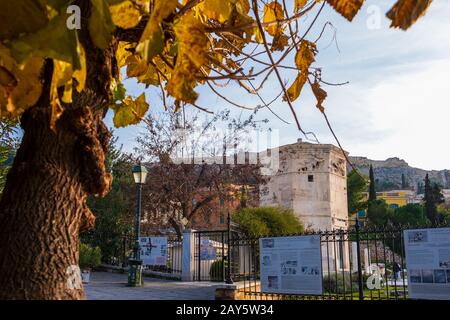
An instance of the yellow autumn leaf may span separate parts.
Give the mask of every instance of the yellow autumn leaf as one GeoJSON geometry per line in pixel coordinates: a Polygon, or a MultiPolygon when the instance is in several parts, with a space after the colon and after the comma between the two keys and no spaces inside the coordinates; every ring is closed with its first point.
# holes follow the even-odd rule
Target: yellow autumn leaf
{"type": "Polygon", "coordinates": [[[124,29],[128,29],[134,27],[139,23],[141,16],[139,9],[134,5],[132,1],[127,0],[117,4],[111,5],[109,7],[110,12],[113,23],[117,26],[124,29]]]}
{"type": "Polygon", "coordinates": [[[88,21],[88,27],[91,39],[98,48],[104,49],[107,47],[111,39],[115,26],[112,20],[110,11],[106,0],[90,0],[92,5],[91,8],[91,14],[88,21]]]}
{"type": "Polygon", "coordinates": [[[123,67],[126,63],[126,59],[130,56],[132,55],[131,49],[134,47],[129,43],[123,41],[119,41],[117,50],[116,51],[116,58],[117,64],[119,68],[123,67]]]}
{"type": "Polygon", "coordinates": [[[57,121],[60,117],[64,110],[61,104],[61,100],[65,103],[72,103],[72,81],[71,81],[73,73],[72,66],[71,64],[64,61],[54,60],[53,63],[53,70],[51,83],[50,88],[50,102],[51,110],[50,129],[55,130],[57,121]],[[62,97],[60,101],[58,93],[58,88],[64,85],[64,92],[62,97]],[[70,82],[70,86],[66,86],[68,82],[70,82]]]}
{"type": "Polygon", "coordinates": [[[71,103],[72,101],[72,80],[69,80],[69,81],[65,83],[64,88],[63,94],[61,98],[61,101],[65,103],[71,103]]]}
{"type": "Polygon", "coordinates": [[[307,3],[308,0],[295,0],[294,6],[294,10],[296,13],[300,11],[307,3]]]}
{"type": "Polygon", "coordinates": [[[264,41],[261,33],[259,28],[257,27],[254,28],[254,32],[255,40],[256,42],[261,44],[265,42],[264,41]]]}
{"type": "Polygon", "coordinates": [[[264,11],[263,22],[265,23],[269,23],[271,24],[264,27],[267,32],[272,36],[276,36],[278,34],[282,33],[282,28],[280,23],[275,21],[283,20],[284,18],[284,13],[283,8],[281,4],[275,1],[264,5],[264,11]]]}
{"type": "MultiPolygon", "coordinates": [[[[287,91],[287,94],[289,98],[289,101],[293,102],[294,101],[298,98],[301,92],[301,91],[307,80],[307,74],[302,72],[300,72],[293,83],[289,88],[287,91]]],[[[284,97],[283,100],[286,101],[286,97],[284,97]]]]}
{"type": "Polygon", "coordinates": [[[37,101],[41,94],[42,90],[42,84],[40,80],[41,72],[44,61],[41,57],[33,57],[29,59],[22,65],[18,65],[14,58],[13,58],[9,49],[0,44],[0,115],[18,116],[29,107],[33,106],[37,101]]]}
{"type": "Polygon", "coordinates": [[[355,16],[358,12],[362,6],[364,2],[364,0],[326,0],[328,4],[329,4],[340,14],[347,19],[347,20],[352,21],[355,16]]]}
{"type": "Polygon", "coordinates": [[[146,62],[141,56],[137,54],[133,54],[128,57],[127,58],[125,62],[127,66],[127,70],[126,70],[128,78],[129,77],[138,77],[144,75],[147,71],[148,66],[146,62]]]}
{"type": "Polygon", "coordinates": [[[237,12],[242,15],[247,15],[250,10],[250,4],[249,0],[232,0],[235,4],[237,12]]]}
{"type": "Polygon", "coordinates": [[[130,125],[139,123],[145,115],[149,107],[149,105],[146,101],[144,92],[135,100],[130,97],[126,97],[121,104],[116,104],[110,107],[114,110],[114,115],[113,122],[116,127],[124,127],[130,125]]]}
{"type": "Polygon", "coordinates": [[[171,76],[167,83],[166,88],[169,94],[176,99],[188,103],[194,103],[198,95],[193,89],[196,84],[196,77],[201,66],[207,63],[205,54],[209,47],[209,42],[204,32],[203,25],[191,12],[183,17],[174,25],[174,29],[178,46],[178,52],[176,64],[171,76]]]}
{"type": "Polygon", "coordinates": [[[425,14],[432,1],[433,0],[399,0],[390,10],[387,14],[387,16],[391,21],[391,27],[400,28],[406,30],[410,27],[421,17],[425,14]]]}
{"type": "Polygon", "coordinates": [[[147,40],[149,40],[158,29],[163,19],[164,19],[175,10],[179,0],[153,0],[153,8],[148,22],[141,36],[140,42],[147,40]]]}
{"type": "Polygon", "coordinates": [[[200,2],[197,6],[198,11],[209,19],[212,19],[222,23],[226,22],[229,18],[232,11],[232,0],[205,0],[200,2]]]}
{"type": "Polygon", "coordinates": [[[295,59],[295,63],[298,69],[303,73],[307,73],[310,66],[315,60],[316,51],[316,47],[315,43],[305,40],[303,40],[300,45],[300,47],[296,55],[295,59]]]}
{"type": "Polygon", "coordinates": [[[325,110],[323,106],[323,102],[324,102],[327,96],[327,92],[321,88],[320,83],[316,80],[315,82],[311,84],[311,86],[313,93],[316,98],[317,102],[316,107],[323,113],[325,110]]]}
{"type": "Polygon", "coordinates": [[[33,57],[26,61],[25,66],[21,66],[21,71],[17,73],[18,84],[12,92],[11,95],[11,100],[18,110],[20,112],[24,111],[27,108],[32,106],[36,103],[40,96],[42,91],[42,84],[40,80],[41,73],[44,62],[43,58],[37,57],[33,57]]]}
{"type": "Polygon", "coordinates": [[[288,39],[290,38],[284,34],[277,34],[277,35],[273,37],[273,43],[272,41],[271,51],[283,51],[284,49],[288,44],[288,39]]]}
{"type": "Polygon", "coordinates": [[[86,78],[86,65],[84,49],[80,45],[81,67],[79,70],[73,70],[73,65],[64,61],[53,59],[53,71],[50,89],[50,104],[52,109],[50,123],[50,127],[54,130],[56,126],[56,122],[64,111],[61,101],[67,104],[72,103],[72,95],[73,79],[77,80],[76,89],[79,93],[84,89],[86,78]],[[64,87],[63,93],[60,100],[58,93],[58,88],[64,87]]]}
{"type": "Polygon", "coordinates": [[[148,65],[148,67],[146,73],[138,77],[138,82],[143,83],[147,85],[159,85],[159,79],[157,71],[152,65],[148,65]]]}

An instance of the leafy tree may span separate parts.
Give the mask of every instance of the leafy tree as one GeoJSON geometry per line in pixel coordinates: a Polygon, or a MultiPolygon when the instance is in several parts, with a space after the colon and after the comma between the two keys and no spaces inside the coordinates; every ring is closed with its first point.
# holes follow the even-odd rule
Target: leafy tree
{"type": "Polygon", "coordinates": [[[425,178],[425,183],[424,192],[425,190],[423,201],[424,201],[426,214],[428,218],[433,224],[437,224],[441,222],[441,218],[439,214],[437,209],[437,205],[445,201],[440,188],[435,182],[432,186],[428,175],[428,173],[425,178]]]}
{"type": "Polygon", "coordinates": [[[424,194],[425,191],[423,182],[420,182],[420,180],[417,184],[417,194],[424,194]]]}
{"type": "Polygon", "coordinates": [[[348,174],[347,181],[348,207],[349,213],[352,214],[367,208],[367,202],[365,199],[364,192],[366,192],[368,184],[367,180],[359,174],[356,170],[353,170],[348,174]]]}
{"type": "Polygon", "coordinates": [[[376,204],[377,199],[376,192],[376,181],[374,175],[374,171],[372,165],[370,165],[369,174],[369,192],[367,205],[368,207],[367,211],[367,215],[370,216],[374,217],[378,215],[379,213],[380,207],[380,203],[376,204]],[[370,211],[375,210],[375,213],[370,211]]]}
{"type": "Polygon", "coordinates": [[[101,264],[101,257],[102,255],[100,247],[92,247],[86,244],[81,242],[80,244],[79,253],[79,265],[82,271],[83,270],[89,270],[98,266],[101,264]]]}
{"type": "Polygon", "coordinates": [[[0,197],[3,190],[6,179],[7,172],[8,172],[12,162],[15,152],[17,148],[18,140],[16,126],[14,122],[10,121],[4,121],[0,123],[0,197]]]}
{"type": "Polygon", "coordinates": [[[404,173],[403,172],[401,176],[402,182],[402,189],[407,189],[409,187],[406,177],[404,173]]]}
{"type": "MultiPolygon", "coordinates": [[[[309,86],[317,100],[317,107],[325,116],[323,104],[327,94],[323,89],[320,68],[310,68],[315,61],[318,41],[309,31],[319,19],[311,19],[310,25],[300,28],[307,31],[304,35],[296,26],[300,17],[311,14],[320,15],[326,2],[351,22],[363,4],[361,0],[295,1],[294,9],[279,2],[266,3],[255,0],[185,0],[141,0],[18,0],[0,2],[0,115],[4,118],[19,117],[24,135],[6,182],[0,205],[0,256],[13,258],[0,261],[0,298],[79,299],[83,297],[83,290],[66,288],[67,266],[78,265],[78,233],[91,226],[94,218],[86,203],[88,195],[105,196],[111,188],[111,174],[106,170],[105,160],[110,134],[102,121],[109,107],[114,111],[114,124],[119,127],[140,122],[149,106],[143,93],[137,97],[127,96],[121,81],[121,68],[126,66],[126,75],[160,91],[163,102],[173,97],[178,112],[185,103],[206,110],[197,104],[198,93],[194,89],[200,85],[205,85],[227,102],[240,107],[245,107],[224,96],[219,90],[232,80],[243,90],[260,98],[263,107],[272,110],[259,93],[267,80],[275,78],[282,90],[275,95],[285,99],[299,129],[304,133],[292,105],[305,84],[309,86]],[[288,68],[298,70],[296,78],[287,89],[280,71],[288,68]],[[294,64],[290,67],[286,61],[294,55],[294,64]],[[260,44],[264,51],[255,50],[260,44]]],[[[392,26],[406,30],[426,11],[431,1],[412,1],[399,0],[387,14],[392,26]]]]}
{"type": "Polygon", "coordinates": [[[387,203],[383,200],[376,200],[372,205],[372,209],[369,213],[368,217],[370,224],[376,226],[380,227],[388,225],[393,225],[402,226],[406,225],[419,226],[425,226],[429,224],[429,221],[425,213],[424,206],[420,204],[408,204],[404,206],[393,209],[389,207],[387,203]]]}
{"type": "Polygon", "coordinates": [[[426,226],[429,222],[425,213],[423,205],[419,204],[406,204],[408,205],[396,208],[391,218],[392,223],[400,226],[408,224],[414,226],[426,226]]]}
{"type": "Polygon", "coordinates": [[[372,225],[379,226],[384,226],[388,224],[391,220],[392,217],[394,213],[392,208],[389,207],[387,203],[383,200],[382,199],[378,199],[369,203],[369,208],[367,216],[368,220],[372,225]]]}
{"type": "Polygon", "coordinates": [[[135,203],[132,177],[130,175],[132,163],[127,155],[122,154],[121,148],[117,147],[117,137],[110,140],[107,156],[106,163],[107,170],[112,173],[114,178],[111,190],[105,198],[99,198],[92,196],[88,197],[87,205],[96,216],[95,226],[90,232],[79,235],[83,241],[93,246],[97,246],[101,249],[102,257],[102,261],[109,263],[115,263],[115,259],[121,254],[120,249],[123,243],[123,236],[126,234],[131,234],[133,228],[134,206],[135,203]]]}
{"type": "Polygon", "coordinates": [[[244,208],[236,212],[232,217],[233,221],[239,224],[243,230],[244,230],[251,236],[273,235],[288,234],[301,234],[304,230],[303,224],[291,210],[280,207],[260,207],[256,208],[244,208]]]}
{"type": "Polygon", "coordinates": [[[377,199],[376,192],[376,182],[374,176],[374,171],[372,165],[370,165],[369,174],[369,195],[368,199],[369,203],[376,200],[377,199]]]}

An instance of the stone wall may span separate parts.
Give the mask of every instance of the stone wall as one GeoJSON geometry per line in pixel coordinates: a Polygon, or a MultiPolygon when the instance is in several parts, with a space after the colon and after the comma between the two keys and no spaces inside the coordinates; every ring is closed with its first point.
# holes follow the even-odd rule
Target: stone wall
{"type": "Polygon", "coordinates": [[[345,158],[340,150],[332,145],[328,145],[304,143],[297,143],[279,147],[279,170],[275,175],[271,176],[269,182],[261,188],[260,205],[265,206],[281,206],[292,209],[302,221],[307,228],[318,230],[345,229],[348,225],[347,195],[346,184],[346,171],[345,158]]]}

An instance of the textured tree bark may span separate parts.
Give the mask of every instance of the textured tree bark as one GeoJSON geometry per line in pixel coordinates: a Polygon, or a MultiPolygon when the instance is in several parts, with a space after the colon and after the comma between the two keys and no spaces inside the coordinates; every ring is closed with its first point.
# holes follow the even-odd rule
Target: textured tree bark
{"type": "MultiPolygon", "coordinates": [[[[27,113],[24,118],[33,117],[33,120],[23,119],[25,134],[11,170],[8,175],[7,182],[0,206],[0,299],[83,299],[83,290],[79,283],[72,283],[78,263],[78,236],[79,230],[93,225],[95,219],[85,204],[87,194],[84,182],[80,177],[86,174],[86,164],[83,158],[83,143],[75,132],[69,129],[74,123],[79,124],[84,120],[88,123],[93,120],[92,113],[88,112],[84,113],[77,112],[73,114],[66,113],[58,124],[57,133],[51,131],[48,121],[36,121],[36,117],[44,116],[45,113],[34,115],[27,113]]],[[[106,178],[98,181],[97,191],[107,190],[110,179],[106,178]]],[[[33,111],[38,113],[42,110],[38,108],[33,111]]]]}
{"type": "MultiPolygon", "coordinates": [[[[51,61],[47,61],[43,73],[43,93],[36,105],[26,111],[21,118],[21,125],[24,130],[23,140],[10,170],[0,204],[0,299],[82,299],[84,296],[82,284],[73,282],[78,263],[78,237],[79,231],[93,226],[95,218],[86,205],[87,194],[103,196],[110,190],[111,176],[105,169],[105,156],[110,135],[102,120],[110,98],[110,78],[117,78],[118,72],[114,57],[115,47],[113,40],[109,49],[103,50],[96,48],[91,42],[86,24],[82,26],[78,36],[86,52],[87,74],[85,89],[80,94],[73,89],[73,104],[64,105],[64,112],[56,123],[55,131],[50,128],[51,111],[49,97],[49,89],[53,67],[51,61]]],[[[79,0],[85,24],[89,15],[90,1],[79,0]]]]}

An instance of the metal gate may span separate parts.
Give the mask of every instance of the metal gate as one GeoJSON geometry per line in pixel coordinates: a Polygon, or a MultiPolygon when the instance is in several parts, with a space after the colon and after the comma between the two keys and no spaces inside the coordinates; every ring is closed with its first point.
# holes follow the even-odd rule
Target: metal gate
{"type": "Polygon", "coordinates": [[[214,281],[232,283],[231,275],[234,271],[235,261],[234,263],[235,251],[240,248],[231,245],[231,240],[236,239],[243,235],[237,224],[233,223],[228,214],[227,223],[227,228],[223,230],[203,231],[194,231],[194,281],[214,281]]]}

